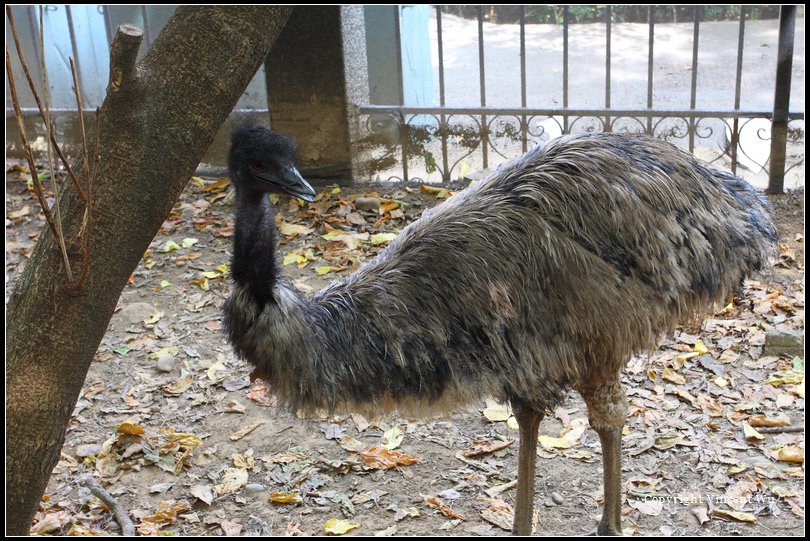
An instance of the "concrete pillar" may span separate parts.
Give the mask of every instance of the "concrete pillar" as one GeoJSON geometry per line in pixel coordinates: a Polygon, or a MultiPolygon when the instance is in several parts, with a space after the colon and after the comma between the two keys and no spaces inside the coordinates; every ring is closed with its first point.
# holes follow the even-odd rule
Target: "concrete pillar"
{"type": "Polygon", "coordinates": [[[293,11],[282,33],[276,42],[265,64],[271,125],[273,129],[293,136],[298,141],[302,172],[307,178],[346,182],[352,180],[352,160],[348,110],[346,75],[344,68],[344,40],[340,6],[297,6],[293,11]]]}

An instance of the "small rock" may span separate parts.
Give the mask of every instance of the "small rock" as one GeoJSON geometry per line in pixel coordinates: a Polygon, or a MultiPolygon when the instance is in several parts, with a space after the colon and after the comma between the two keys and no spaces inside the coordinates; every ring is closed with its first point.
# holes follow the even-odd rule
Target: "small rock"
{"type": "Polygon", "coordinates": [[[784,329],[772,329],[766,333],[762,355],[771,356],[785,355],[790,356],[803,356],[803,336],[795,331],[784,329]]]}
{"type": "Polygon", "coordinates": [[[564,503],[564,499],[560,494],[556,492],[552,492],[551,497],[551,499],[558,505],[562,505],[560,504],[564,503]]]}
{"type": "Polygon", "coordinates": [[[153,306],[144,302],[135,302],[137,303],[132,303],[123,308],[117,315],[128,324],[134,324],[143,322],[143,320],[157,312],[157,309],[153,306]]]}
{"type": "Polygon", "coordinates": [[[264,485],[260,483],[250,483],[244,486],[246,491],[255,493],[265,491],[266,489],[264,485]]]}
{"type": "Polygon", "coordinates": [[[381,203],[380,199],[375,197],[357,197],[354,202],[357,210],[366,211],[376,210],[380,207],[381,203]]]}
{"type": "Polygon", "coordinates": [[[157,363],[157,369],[162,372],[171,372],[175,369],[176,363],[176,359],[173,355],[167,354],[163,354],[158,358],[157,363]]]}
{"type": "Polygon", "coordinates": [[[101,445],[95,444],[85,444],[77,446],[75,453],[78,458],[84,458],[90,456],[98,455],[101,451],[101,445]]]}

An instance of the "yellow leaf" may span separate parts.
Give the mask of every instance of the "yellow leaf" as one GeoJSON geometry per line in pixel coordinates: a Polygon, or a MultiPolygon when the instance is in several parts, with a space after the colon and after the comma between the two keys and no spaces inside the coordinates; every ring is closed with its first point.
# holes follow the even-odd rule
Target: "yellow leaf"
{"type": "Polygon", "coordinates": [[[297,262],[299,256],[300,255],[294,252],[291,252],[287,254],[284,257],[282,262],[283,266],[286,266],[297,262]]]}
{"type": "Polygon", "coordinates": [[[501,404],[489,399],[485,401],[487,405],[483,412],[483,414],[488,421],[495,422],[507,421],[511,415],[511,411],[507,404],[501,404]]]}
{"type": "Polygon", "coordinates": [[[384,432],[383,437],[387,442],[384,446],[387,450],[391,451],[398,447],[401,443],[404,438],[404,434],[399,426],[394,426],[384,432]]]}
{"type": "Polygon", "coordinates": [[[797,463],[804,463],[803,451],[801,448],[794,446],[790,446],[788,447],[784,447],[780,449],[777,456],[777,460],[786,462],[797,463]]]}
{"type": "Polygon", "coordinates": [[[331,195],[336,195],[342,192],[340,187],[336,187],[331,190],[331,195]]]}
{"type": "Polygon", "coordinates": [[[169,281],[165,280],[161,280],[160,284],[159,284],[161,289],[172,286],[171,285],[171,283],[169,281]]]}
{"type": "Polygon", "coordinates": [[[316,267],[315,272],[319,275],[324,275],[329,273],[333,271],[333,267],[331,266],[322,266],[317,268],[316,267]]]}
{"type": "Polygon", "coordinates": [[[223,374],[217,374],[217,372],[225,372],[228,370],[222,361],[218,361],[213,364],[207,369],[207,374],[208,378],[212,381],[216,381],[220,379],[225,375],[223,374]]]}
{"type": "Polygon", "coordinates": [[[437,186],[431,186],[423,184],[419,187],[421,192],[433,195],[438,199],[445,199],[452,195],[447,189],[437,186]]]}
{"type": "Polygon", "coordinates": [[[158,250],[161,253],[166,253],[180,249],[180,246],[175,242],[171,240],[167,240],[158,250]]]}
{"type": "Polygon", "coordinates": [[[302,503],[302,499],[298,493],[294,492],[274,492],[270,495],[269,499],[272,503],[285,504],[298,504],[302,503]]]}
{"type": "Polygon", "coordinates": [[[223,274],[223,275],[231,273],[230,272],[230,265],[227,263],[215,267],[215,270],[223,274]]]}
{"type": "Polygon", "coordinates": [[[196,279],[198,280],[193,279],[189,280],[189,283],[193,285],[197,285],[199,287],[204,291],[209,291],[210,287],[209,286],[208,279],[203,277],[204,278],[196,279]]]}
{"type": "Polygon", "coordinates": [[[117,429],[118,433],[130,435],[142,435],[145,433],[144,429],[140,426],[131,422],[125,421],[120,424],[117,429]]]}
{"type": "Polygon", "coordinates": [[[176,381],[163,387],[164,391],[169,394],[179,395],[186,391],[191,385],[193,381],[193,377],[190,373],[176,381]]]}
{"type": "Polygon", "coordinates": [[[274,205],[279,203],[280,199],[280,195],[276,194],[270,194],[270,197],[269,195],[270,200],[274,205]]]}
{"type": "Polygon", "coordinates": [[[230,184],[230,179],[223,178],[211,183],[207,184],[203,187],[203,190],[209,192],[216,192],[221,191],[230,184]]]}
{"type": "Polygon", "coordinates": [[[193,184],[199,187],[204,187],[205,183],[203,179],[199,177],[193,175],[190,179],[193,184]]]}
{"type": "Polygon", "coordinates": [[[743,422],[743,429],[746,440],[763,440],[766,438],[746,422],[743,422]]]}
{"type": "Polygon", "coordinates": [[[152,360],[156,360],[165,355],[169,355],[174,356],[178,355],[179,351],[179,347],[172,346],[171,347],[163,348],[148,354],[148,359],[152,360]]]}
{"type": "Polygon", "coordinates": [[[377,245],[386,244],[393,240],[397,237],[397,233],[379,233],[377,234],[371,235],[370,241],[372,245],[377,245]]]}
{"type": "Polygon", "coordinates": [[[209,279],[213,279],[221,277],[222,275],[221,273],[213,271],[206,271],[202,273],[202,277],[209,279]]]}
{"type": "Polygon", "coordinates": [[[278,230],[284,235],[289,236],[303,236],[308,235],[314,231],[314,228],[310,228],[302,225],[289,223],[282,220],[278,226],[278,230]]]}
{"type": "Polygon", "coordinates": [[[708,353],[708,350],[702,341],[697,341],[694,347],[694,351],[700,355],[702,355],[708,353]]]}
{"type": "Polygon", "coordinates": [[[155,261],[150,259],[151,260],[147,260],[144,264],[144,267],[149,270],[149,269],[153,268],[156,263],[155,261]]]}
{"type": "Polygon", "coordinates": [[[546,449],[565,449],[575,446],[586,430],[586,424],[583,418],[572,421],[568,430],[558,438],[541,435],[538,439],[539,443],[546,449]]]}
{"type": "Polygon", "coordinates": [[[248,478],[248,474],[247,470],[236,468],[228,468],[223,473],[222,482],[214,487],[215,491],[220,495],[228,493],[233,493],[237,491],[247,484],[248,478]]]}
{"type": "Polygon", "coordinates": [[[193,449],[203,444],[203,440],[195,435],[190,433],[178,432],[174,432],[171,428],[165,431],[168,440],[174,442],[178,442],[182,451],[193,449]]]}
{"type": "Polygon", "coordinates": [[[662,370],[662,379],[678,385],[682,385],[686,382],[685,378],[670,368],[667,367],[662,370]]]}
{"type": "Polygon", "coordinates": [[[183,238],[181,242],[181,246],[184,248],[189,248],[193,246],[199,242],[197,238],[183,238]]]}
{"type": "Polygon", "coordinates": [[[339,519],[328,519],[324,525],[324,530],[328,533],[337,535],[341,535],[359,527],[359,523],[354,523],[347,520],[339,519]]]}
{"type": "Polygon", "coordinates": [[[777,374],[773,374],[766,379],[765,383],[775,386],[787,384],[797,384],[795,385],[803,384],[804,378],[804,373],[793,369],[788,369],[777,374]]]}

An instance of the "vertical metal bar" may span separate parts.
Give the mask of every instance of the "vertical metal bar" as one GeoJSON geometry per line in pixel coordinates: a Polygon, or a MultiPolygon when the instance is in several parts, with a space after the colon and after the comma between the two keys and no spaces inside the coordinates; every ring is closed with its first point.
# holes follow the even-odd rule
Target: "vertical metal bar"
{"type": "MultiPolygon", "coordinates": [[[[399,102],[400,106],[404,106],[404,78],[402,62],[401,25],[401,8],[398,4],[391,7],[394,11],[395,33],[396,67],[397,69],[399,102]]],[[[408,182],[408,164],[407,147],[409,143],[409,129],[404,113],[399,118],[400,124],[400,138],[402,157],[403,179],[408,182]]]]}
{"type": "MultiPolygon", "coordinates": [[[[697,80],[698,62],[699,40],[699,28],[702,8],[698,4],[694,8],[693,44],[692,67],[690,97],[690,110],[694,112],[696,105],[696,96],[697,80]]],[[[696,119],[692,115],[690,122],[688,144],[690,153],[694,151],[694,144],[696,125],[696,119]]]]}
{"type": "MultiPolygon", "coordinates": [[[[521,6],[520,11],[520,58],[521,92],[521,107],[525,109],[527,105],[526,56],[525,37],[525,6],[521,6]]],[[[520,118],[521,126],[521,148],[523,153],[527,152],[528,144],[528,133],[527,118],[525,114],[520,118]]]]}
{"type": "Polygon", "coordinates": [[[440,128],[442,159],[442,178],[444,182],[450,182],[450,176],[448,154],[448,129],[447,118],[443,111],[446,104],[445,97],[445,88],[443,50],[443,44],[442,21],[441,6],[437,4],[436,11],[438,42],[438,62],[440,94],[440,104],[442,111],[440,118],[440,128]]]}
{"type": "MultiPolygon", "coordinates": [[[[28,21],[30,34],[35,57],[38,59],[42,58],[42,53],[39,48],[39,39],[36,37],[39,36],[40,30],[37,23],[38,18],[35,5],[29,5],[27,8],[28,21]]],[[[38,66],[40,62],[36,62],[33,66],[38,66]]]]}
{"type": "Polygon", "coordinates": [[[109,11],[109,5],[99,5],[98,8],[104,19],[106,33],[107,37],[107,41],[108,45],[112,43],[114,35],[114,30],[112,26],[112,22],[109,11]]]}
{"type": "MultiPolygon", "coordinates": [[[[569,38],[568,34],[569,26],[569,6],[566,4],[563,8],[563,108],[567,110],[569,103],[569,92],[568,88],[569,74],[569,68],[568,64],[569,56],[569,38]]],[[[563,133],[568,133],[568,115],[563,115],[563,133]]]]}
{"type": "Polygon", "coordinates": [[[141,10],[143,22],[143,26],[144,36],[147,46],[147,47],[142,50],[148,50],[152,43],[153,37],[151,34],[148,18],[147,6],[141,5],[141,10]]]}
{"type": "MultiPolygon", "coordinates": [[[[478,5],[478,34],[479,56],[479,73],[480,95],[480,103],[482,107],[486,106],[485,70],[484,59],[483,21],[483,5],[478,5]]],[[[487,125],[487,116],[482,113],[481,120],[481,143],[483,163],[484,170],[488,167],[488,150],[487,146],[489,139],[487,125]]]]}
{"type": "Polygon", "coordinates": [[[66,11],[66,15],[70,40],[78,83],[80,87],[77,91],[79,91],[82,98],[82,101],[86,103],[87,97],[83,80],[81,66],[81,62],[79,57],[74,25],[70,5],[64,5],[66,11]]]}
{"type": "Polygon", "coordinates": [[[651,113],[653,102],[653,82],[654,72],[653,68],[654,60],[654,36],[655,14],[655,5],[650,5],[648,9],[648,25],[649,29],[648,42],[648,68],[647,73],[648,77],[647,86],[647,110],[651,112],[647,116],[647,133],[652,134],[652,118],[651,113]]]}
{"type": "MultiPolygon", "coordinates": [[[[744,36],[745,32],[745,23],[748,7],[745,5],[741,5],[739,30],[738,39],[737,64],[735,82],[735,94],[734,107],[735,111],[740,109],[741,89],[741,81],[743,62],[744,36]]],[[[732,173],[736,174],[737,170],[737,163],[739,139],[739,118],[734,117],[731,136],[731,167],[732,173]]]]}
{"type": "MultiPolygon", "coordinates": [[[[605,98],[605,108],[609,110],[611,106],[611,18],[612,10],[610,5],[606,5],[606,65],[605,98]]],[[[610,116],[606,114],[605,123],[605,131],[612,131],[610,116]]]]}
{"type": "Polygon", "coordinates": [[[788,114],[790,98],[796,13],[796,5],[782,5],[780,9],[776,82],[772,123],[769,182],[766,193],[783,193],[786,159],[786,151],[788,127],[788,114]]]}

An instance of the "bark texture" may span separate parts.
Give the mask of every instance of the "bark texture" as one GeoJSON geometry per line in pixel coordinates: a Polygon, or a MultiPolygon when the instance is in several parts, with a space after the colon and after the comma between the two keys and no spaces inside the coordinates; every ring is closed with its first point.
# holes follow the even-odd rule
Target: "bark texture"
{"type": "MultiPolygon", "coordinates": [[[[67,425],[90,364],[113,313],[121,291],[215,135],[269,51],[288,18],[291,8],[283,6],[180,6],[139,65],[130,63],[134,32],[124,30],[121,41],[112,49],[110,85],[99,119],[100,158],[93,203],[94,224],[89,275],[79,292],[67,292],[64,268],[52,234],[46,227],[7,305],[6,438],[6,534],[26,536],[52,470],[58,460],[67,425]]],[[[84,208],[72,188],[67,186],[60,200],[68,239],[73,237],[81,226],[84,208]]],[[[77,159],[74,170],[83,170],[77,159]]],[[[78,249],[75,262],[82,260],[78,249]]]]}

